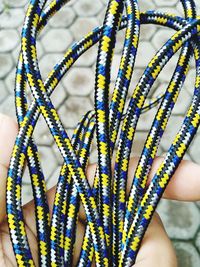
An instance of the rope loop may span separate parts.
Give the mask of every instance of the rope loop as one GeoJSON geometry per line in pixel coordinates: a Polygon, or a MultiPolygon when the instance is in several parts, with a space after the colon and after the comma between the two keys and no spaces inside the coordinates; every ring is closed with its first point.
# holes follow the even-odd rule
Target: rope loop
{"type": "Polygon", "coordinates": [[[191,0],[181,0],[185,16],[184,18],[171,14],[155,11],[140,12],[138,0],[109,0],[103,25],[95,29],[68,48],[62,59],[49,74],[47,79],[43,81],[38,64],[36,44],[38,36],[53,16],[66,4],[69,0],[53,0],[46,6],[46,0],[31,0],[28,7],[21,35],[21,49],[16,72],[15,93],[16,113],[19,125],[19,130],[14,146],[7,179],[7,215],[10,234],[17,263],[19,267],[38,266],[49,267],[72,266],[80,204],[83,204],[87,217],[85,233],[78,264],[79,267],[90,267],[94,258],[97,267],[128,267],[134,264],[144,235],[166,187],[182,159],[198,129],[200,121],[200,19],[196,13],[195,1],[191,0]],[[68,135],[50,97],[55,88],[80,56],[97,43],[99,43],[98,49],[94,90],[94,110],[89,111],[82,117],[75,130],[71,140],[68,135]],[[64,160],[58,179],[53,208],[53,213],[51,219],[47,201],[45,179],[43,174],[36,144],[32,137],[36,123],[41,114],[44,118],[64,160]],[[185,117],[165,157],[148,186],[147,180],[162,137],[188,72],[192,55],[196,63],[196,80],[192,99],[185,117]],[[145,69],[125,109],[129,87],[134,70],[140,36],[140,28],[144,24],[154,24],[173,29],[175,33],[157,52],[145,69]],[[39,263],[34,262],[26,232],[21,203],[21,194],[23,170],[27,160],[31,179],[35,208],[39,263]],[[147,137],[134,174],[130,194],[126,194],[129,161],[137,125],[141,114],[157,105],[159,105],[147,137]],[[150,90],[162,70],[172,57],[181,49],[178,61],[168,86],[162,94],[147,101],[150,90]],[[125,38],[119,69],[111,99],[109,99],[110,75],[117,33],[125,28],[125,38]],[[91,145],[95,136],[97,140],[98,161],[93,186],[90,186],[85,172],[89,161],[91,145]],[[29,85],[34,100],[28,105],[26,89],[29,85]],[[110,167],[114,159],[114,170],[110,167]],[[116,156],[113,155],[117,143],[116,156]]]}

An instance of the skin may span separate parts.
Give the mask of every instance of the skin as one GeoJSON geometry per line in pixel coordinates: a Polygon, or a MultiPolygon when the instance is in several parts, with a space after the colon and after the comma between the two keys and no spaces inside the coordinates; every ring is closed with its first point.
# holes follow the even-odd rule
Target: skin
{"type": "MultiPolygon", "coordinates": [[[[0,266],[4,266],[8,267],[13,266],[17,266],[10,239],[8,227],[6,219],[6,204],[5,200],[6,188],[6,182],[7,172],[14,142],[18,131],[17,123],[12,119],[0,113],[0,179],[1,179],[0,194],[0,266]]],[[[142,242],[142,244],[134,267],[177,267],[177,260],[173,246],[167,235],[159,215],[155,213],[142,242]]],[[[183,159],[167,187],[163,196],[164,198],[182,201],[196,201],[200,200],[200,181],[199,176],[200,170],[200,166],[192,162],[183,159]]],[[[29,242],[34,260],[37,266],[38,259],[37,254],[37,243],[34,210],[34,204],[32,200],[24,206],[23,209],[24,216],[29,242]]],[[[75,255],[73,261],[73,265],[76,265],[81,247],[85,227],[84,222],[86,217],[83,207],[81,206],[80,210],[77,236],[75,244],[75,255]]],[[[127,192],[128,195],[130,188],[134,171],[137,165],[138,158],[131,158],[129,166],[127,192]]],[[[163,158],[157,157],[154,161],[148,180],[148,185],[163,158]]],[[[91,185],[92,185],[96,165],[94,164],[88,166],[86,174],[91,185]]],[[[50,209],[50,212],[52,212],[53,203],[55,191],[55,186],[47,192],[47,196],[50,209]]],[[[92,266],[96,266],[94,262],[92,266]]]]}

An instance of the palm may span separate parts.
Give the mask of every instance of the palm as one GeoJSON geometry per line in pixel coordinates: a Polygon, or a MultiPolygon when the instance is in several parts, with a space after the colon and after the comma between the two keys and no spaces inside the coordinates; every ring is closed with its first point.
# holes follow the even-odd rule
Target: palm
{"type": "MultiPolygon", "coordinates": [[[[0,266],[5,266],[7,267],[16,266],[16,262],[14,252],[13,254],[12,244],[10,238],[8,226],[6,219],[0,226],[0,266]]],[[[33,233],[31,228],[28,224],[27,227],[26,227],[29,240],[31,247],[33,257],[35,260],[36,263],[37,261],[37,243],[35,233],[33,233]]],[[[32,220],[32,225],[34,225],[33,219],[31,217],[30,222],[30,224],[32,220]]],[[[27,216],[25,216],[25,221],[27,218],[27,216]]]]}
{"type": "MultiPolygon", "coordinates": [[[[1,114],[0,115],[0,151],[4,153],[0,153],[0,176],[1,174],[0,198],[0,266],[10,267],[11,266],[17,266],[10,239],[9,231],[7,222],[5,218],[5,201],[6,183],[7,171],[14,141],[18,131],[17,124],[10,118],[1,114]]],[[[174,251],[170,241],[168,238],[158,215],[155,213],[147,231],[145,235],[134,267],[142,267],[146,266],[151,267],[161,266],[168,267],[176,267],[177,265],[174,251]]],[[[200,182],[199,175],[200,168],[198,165],[188,161],[182,161],[175,173],[164,194],[164,197],[171,199],[190,201],[195,201],[200,200],[200,182]],[[186,182],[189,178],[190,183],[186,182]]],[[[38,266],[38,256],[37,239],[35,223],[34,205],[33,201],[25,205],[23,208],[24,219],[30,247],[35,264],[38,266]]],[[[85,221],[86,217],[83,207],[81,206],[79,215],[80,219],[78,225],[77,238],[75,242],[75,253],[73,261],[73,265],[76,265],[80,252],[85,227],[81,222],[85,221]]],[[[129,191],[131,184],[131,179],[137,164],[138,158],[134,158],[130,160],[127,188],[129,191]]],[[[156,158],[153,164],[149,177],[149,182],[152,178],[163,158],[156,158]]],[[[47,195],[50,211],[52,211],[53,203],[55,192],[55,188],[53,188],[48,191],[47,195]]],[[[96,166],[92,165],[87,168],[87,176],[91,185],[96,166]]]]}
{"type": "MultiPolygon", "coordinates": [[[[34,205],[33,201],[32,201],[28,203],[23,207],[23,212],[26,230],[34,262],[35,262],[36,266],[38,266],[38,256],[37,237],[35,224],[34,205]]],[[[4,266],[8,267],[12,266],[16,266],[16,262],[14,253],[12,247],[12,241],[11,243],[9,232],[7,220],[5,219],[0,225],[0,266],[4,266]]],[[[82,242],[84,233],[85,226],[79,221],[77,226],[78,228],[77,235],[77,239],[75,243],[75,250],[76,250],[73,261],[74,260],[73,264],[76,265],[78,260],[78,256],[80,252],[82,242]]],[[[53,204],[53,200],[56,188],[54,186],[47,194],[50,209],[50,213],[52,212],[53,204]]],[[[82,207],[81,209],[81,213],[80,214],[85,217],[85,214],[82,207]]]]}
{"type": "MultiPolygon", "coordinates": [[[[5,219],[0,225],[0,266],[10,267],[13,266],[17,266],[14,253],[12,248],[12,244],[10,238],[7,220],[5,219]]],[[[37,238],[35,225],[34,212],[34,205],[32,200],[30,203],[26,204],[23,208],[23,212],[26,229],[27,234],[33,258],[37,267],[38,265],[38,255],[37,238]]],[[[84,221],[86,218],[86,216],[82,206],[81,205],[80,212],[80,219],[78,223],[77,238],[75,244],[75,253],[73,261],[73,266],[76,266],[80,252],[82,242],[84,233],[85,226],[80,221],[84,221]]],[[[50,212],[52,211],[54,192],[55,194],[55,188],[52,188],[47,194],[50,208],[50,212]]],[[[159,219],[156,214],[156,218],[154,215],[153,223],[151,223],[152,226],[148,229],[147,234],[148,235],[152,228],[158,228],[158,224],[160,223],[159,219]]],[[[92,266],[95,266],[95,263],[93,262],[92,266]]],[[[144,248],[146,244],[146,241],[143,246],[144,248]]],[[[149,238],[147,236],[147,242],[149,238]]],[[[148,246],[148,241],[147,244],[148,246]]]]}

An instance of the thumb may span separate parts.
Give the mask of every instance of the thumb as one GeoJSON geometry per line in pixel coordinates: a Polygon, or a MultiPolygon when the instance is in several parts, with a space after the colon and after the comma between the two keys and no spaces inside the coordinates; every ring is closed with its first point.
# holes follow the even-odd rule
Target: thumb
{"type": "Polygon", "coordinates": [[[1,223],[5,216],[6,212],[6,183],[7,173],[11,156],[16,136],[18,131],[18,127],[17,122],[13,121],[15,120],[3,114],[0,114],[0,182],[1,180],[0,189],[0,223],[1,223]]]}
{"type": "Polygon", "coordinates": [[[171,242],[165,230],[162,222],[158,214],[156,213],[155,213],[146,232],[139,251],[137,256],[135,265],[132,267],[147,267],[145,266],[152,267],[177,267],[177,261],[175,251],[171,242]]]}

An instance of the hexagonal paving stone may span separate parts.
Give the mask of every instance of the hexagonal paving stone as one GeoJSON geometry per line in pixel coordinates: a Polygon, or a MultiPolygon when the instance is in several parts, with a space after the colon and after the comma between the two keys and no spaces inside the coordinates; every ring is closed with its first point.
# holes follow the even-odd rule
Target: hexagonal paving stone
{"type": "Polygon", "coordinates": [[[5,83],[6,87],[9,93],[10,92],[12,94],[14,93],[15,81],[16,70],[14,69],[6,76],[5,83]]]}
{"type": "Polygon", "coordinates": [[[141,12],[149,10],[154,10],[155,8],[155,3],[154,5],[153,1],[149,1],[141,0],[139,2],[139,8],[141,12]]]}
{"type": "Polygon", "coordinates": [[[180,128],[183,121],[183,117],[182,116],[178,116],[172,115],[171,116],[168,122],[167,127],[165,130],[161,140],[161,145],[164,150],[164,151],[168,151],[169,148],[177,133],[180,128]]]}
{"type": "Polygon", "coordinates": [[[193,245],[189,243],[183,242],[174,242],[174,246],[176,250],[176,253],[178,261],[178,266],[183,267],[195,267],[200,266],[200,258],[197,251],[193,245]]]}
{"type": "Polygon", "coordinates": [[[14,95],[11,95],[9,96],[4,100],[0,106],[0,113],[2,113],[14,118],[15,118],[15,108],[14,95]]]}
{"type": "MultiPolygon", "coordinates": [[[[13,51],[12,49],[12,54],[15,64],[17,65],[18,60],[19,56],[19,53],[21,49],[21,44],[19,44],[13,51]]],[[[37,56],[39,60],[41,60],[39,59],[43,56],[44,52],[44,49],[40,41],[37,41],[37,45],[36,43],[37,49],[37,56]]]]}
{"type": "Polygon", "coordinates": [[[49,147],[44,146],[40,146],[38,150],[39,150],[39,154],[41,159],[41,165],[44,172],[45,178],[46,179],[48,179],[50,176],[55,170],[58,164],[58,163],[53,153],[51,148],[49,147]]]}
{"type": "Polygon", "coordinates": [[[189,239],[194,237],[196,233],[200,223],[200,213],[198,209],[194,203],[184,202],[170,201],[166,200],[162,200],[159,205],[158,209],[158,213],[159,213],[165,226],[166,230],[168,234],[171,238],[180,239],[189,239]]]}
{"type": "MultiPolygon", "coordinates": [[[[200,12],[200,2],[199,1],[195,1],[195,2],[197,13],[198,15],[200,12]]],[[[180,2],[182,1],[178,1],[178,3],[176,7],[176,8],[178,11],[181,5],[182,11],[183,9],[181,3],[180,2]]],[[[183,15],[184,17],[184,14],[183,15]]]]}
{"type": "Polygon", "coordinates": [[[134,90],[139,81],[140,77],[141,77],[144,71],[142,68],[135,67],[132,77],[129,90],[128,95],[131,96],[132,96],[134,90]]]}
{"type": "Polygon", "coordinates": [[[180,10],[176,8],[168,6],[163,7],[159,6],[161,7],[157,7],[156,10],[157,10],[164,13],[172,14],[180,16],[183,14],[183,16],[184,16],[183,12],[180,12],[180,10]]]}
{"type": "Polygon", "coordinates": [[[63,123],[66,128],[72,128],[76,127],[77,124],[85,113],[90,110],[93,109],[92,105],[90,101],[87,97],[71,97],[73,96],[69,97],[66,103],[66,105],[62,105],[58,112],[61,117],[61,119],[63,123]]]}
{"type": "Polygon", "coordinates": [[[171,0],[167,2],[164,0],[154,0],[155,4],[158,6],[175,6],[177,4],[178,0],[171,0]]]}
{"type": "Polygon", "coordinates": [[[116,81],[116,80],[118,73],[121,59],[121,55],[116,54],[113,59],[111,69],[111,81],[116,81]]]}
{"type": "Polygon", "coordinates": [[[164,82],[160,83],[159,84],[153,91],[152,89],[153,93],[152,91],[152,97],[156,97],[164,93],[165,93],[166,90],[168,86],[168,83],[164,82]]]}
{"type": "Polygon", "coordinates": [[[14,63],[16,66],[17,68],[17,63],[19,58],[19,54],[21,50],[21,43],[19,43],[16,48],[11,51],[14,62],[14,63]]]}
{"type": "Polygon", "coordinates": [[[40,114],[40,116],[35,127],[33,135],[34,139],[36,142],[36,144],[43,146],[51,146],[53,144],[54,140],[43,117],[40,114]]]}
{"type": "Polygon", "coordinates": [[[101,9],[103,5],[102,4],[100,0],[96,0],[95,3],[90,0],[79,0],[73,7],[76,13],[80,16],[87,16],[85,17],[91,16],[95,16],[101,9]]]}
{"type": "Polygon", "coordinates": [[[106,8],[105,7],[103,8],[102,9],[97,15],[97,18],[99,22],[99,26],[103,24],[106,12],[106,8]]]}
{"type": "Polygon", "coordinates": [[[50,132],[49,131],[49,130],[36,134],[34,134],[35,139],[38,145],[46,146],[53,145],[51,144],[55,141],[54,140],[50,132]]]}
{"type": "Polygon", "coordinates": [[[200,253],[200,228],[196,236],[195,240],[195,244],[199,251],[200,253]]]}
{"type": "Polygon", "coordinates": [[[64,27],[66,28],[70,26],[73,22],[76,16],[72,8],[68,7],[68,5],[65,6],[55,14],[49,22],[49,23],[51,26],[52,27],[58,28],[59,27],[64,27]]]}
{"type": "Polygon", "coordinates": [[[13,0],[4,0],[4,3],[8,5],[10,7],[23,7],[27,4],[27,0],[17,0],[19,1],[13,0]]]}
{"type": "Polygon", "coordinates": [[[39,65],[42,77],[44,78],[42,79],[46,79],[49,74],[53,69],[56,64],[63,58],[63,54],[61,53],[50,53],[50,54],[48,53],[43,56],[39,62],[39,65]]]}
{"type": "Polygon", "coordinates": [[[2,2],[0,2],[0,15],[3,11],[3,9],[4,7],[2,2]]]}
{"type": "Polygon", "coordinates": [[[22,25],[22,24],[24,20],[24,16],[25,16],[24,12],[22,8],[16,8],[14,9],[9,9],[8,11],[4,12],[0,15],[0,24],[1,28],[16,28],[22,25]]]}
{"type": "Polygon", "coordinates": [[[101,0],[101,2],[105,5],[109,4],[108,3],[108,1],[106,0],[101,0]]]}
{"type": "Polygon", "coordinates": [[[164,67],[160,73],[158,77],[158,79],[161,83],[166,82],[168,85],[174,72],[177,65],[178,60],[179,56],[178,54],[175,54],[170,60],[164,67]]]}
{"type": "Polygon", "coordinates": [[[152,44],[146,41],[141,41],[143,42],[140,42],[138,49],[136,61],[136,66],[139,67],[146,67],[148,63],[149,63],[151,59],[155,54],[156,51],[152,45],[152,44]]]}
{"type": "Polygon", "coordinates": [[[168,29],[162,30],[164,29],[159,29],[154,35],[152,39],[152,42],[154,46],[157,50],[161,48],[172,36],[174,32],[172,30],[168,29]]]}
{"type": "Polygon", "coordinates": [[[40,41],[42,40],[45,36],[52,28],[50,24],[51,23],[47,23],[45,26],[38,35],[37,39],[40,41]]]}
{"type": "Polygon", "coordinates": [[[98,21],[94,18],[77,18],[77,19],[73,24],[70,29],[76,41],[78,41],[84,37],[84,36],[90,32],[96,27],[99,25],[98,21]]]}
{"type": "Polygon", "coordinates": [[[134,139],[132,148],[131,152],[131,156],[140,156],[143,148],[144,146],[145,141],[147,137],[147,132],[143,131],[144,132],[140,132],[136,131],[134,139]]]}
{"type": "Polygon", "coordinates": [[[188,109],[190,105],[192,98],[186,90],[186,89],[187,88],[183,87],[178,98],[173,110],[173,114],[177,114],[181,115],[182,113],[182,115],[186,114],[186,112],[188,109]]]}
{"type": "MultiPolygon", "coordinates": [[[[128,92],[128,96],[131,97],[135,88],[139,81],[139,80],[144,72],[144,70],[143,69],[136,66],[134,69],[131,80],[128,92]]],[[[114,84],[115,83],[119,69],[121,57],[119,54],[116,54],[113,59],[112,65],[111,68],[111,80],[114,84]]],[[[155,83],[157,83],[156,81],[155,83]]]]}
{"type": "Polygon", "coordinates": [[[51,29],[42,37],[41,41],[43,45],[45,50],[48,52],[64,52],[69,46],[72,43],[73,39],[71,33],[66,29],[51,29]]]}
{"type": "Polygon", "coordinates": [[[198,15],[200,11],[200,5],[199,1],[195,1],[196,6],[197,10],[198,15]]]}
{"type": "Polygon", "coordinates": [[[183,160],[190,160],[191,161],[192,160],[190,154],[189,153],[185,153],[184,158],[183,156],[183,160]]]}
{"type": "Polygon", "coordinates": [[[90,153],[89,164],[93,164],[98,162],[98,155],[97,151],[93,150],[95,151],[93,151],[90,153]]]}
{"type": "Polygon", "coordinates": [[[199,141],[200,139],[200,129],[198,129],[198,131],[194,138],[193,139],[192,143],[191,144],[189,150],[191,157],[196,163],[200,163],[200,155],[199,157],[200,153],[199,141]]]}
{"type": "Polygon", "coordinates": [[[79,58],[74,65],[75,66],[86,67],[90,67],[95,63],[97,56],[97,45],[96,45],[92,47],[87,51],[83,54],[79,58]]]}
{"type": "Polygon", "coordinates": [[[67,92],[63,86],[62,83],[59,83],[57,87],[56,87],[54,92],[52,93],[51,98],[53,104],[56,109],[57,109],[67,100],[68,96],[67,92]]]}
{"type": "Polygon", "coordinates": [[[8,94],[7,89],[6,91],[6,87],[3,81],[1,79],[0,81],[0,92],[1,90],[0,99],[0,103],[2,103],[8,94]]]}
{"type": "MultiPolygon", "coordinates": [[[[64,161],[64,160],[56,144],[57,143],[54,143],[51,148],[52,148],[52,150],[56,158],[59,165],[63,165],[64,161]]],[[[68,134],[68,131],[67,132],[68,134]]]]}
{"type": "Polygon", "coordinates": [[[25,167],[25,168],[22,179],[23,185],[30,185],[31,183],[29,169],[27,164],[25,167]]]}
{"type": "Polygon", "coordinates": [[[13,65],[13,62],[10,54],[5,53],[1,54],[0,52],[0,66],[2,66],[3,66],[3,68],[1,67],[0,70],[0,78],[4,78],[10,71],[13,65]]]}
{"type": "Polygon", "coordinates": [[[72,6],[78,1],[76,0],[69,0],[71,1],[67,2],[67,6],[72,6]]]}
{"type": "Polygon", "coordinates": [[[149,111],[142,114],[141,115],[138,122],[137,129],[137,130],[142,131],[147,130],[145,131],[149,131],[156,113],[156,109],[155,107],[149,110],[149,111]]]}
{"type": "Polygon", "coordinates": [[[145,25],[145,24],[141,26],[140,33],[140,40],[150,40],[152,37],[153,36],[155,35],[156,27],[155,25],[150,25],[152,24],[145,25]]]}
{"type": "Polygon", "coordinates": [[[121,52],[123,49],[125,37],[125,30],[121,30],[117,33],[116,40],[115,49],[115,53],[121,53],[121,52]]]}
{"type": "Polygon", "coordinates": [[[187,91],[190,95],[193,95],[194,93],[195,84],[196,70],[192,68],[191,68],[188,73],[186,77],[186,79],[184,85],[187,91]]]}
{"type": "Polygon", "coordinates": [[[95,141],[95,138],[93,142],[92,141],[91,151],[89,159],[89,164],[97,163],[98,161],[98,154],[97,145],[95,141]]]}
{"type": "Polygon", "coordinates": [[[73,68],[66,76],[63,81],[63,84],[67,90],[70,95],[85,96],[87,96],[93,89],[94,91],[94,75],[91,69],[89,68],[73,68]]]}
{"type": "Polygon", "coordinates": [[[196,204],[200,209],[200,201],[197,201],[196,204]]]}
{"type": "Polygon", "coordinates": [[[61,166],[57,166],[54,171],[50,176],[48,179],[47,184],[47,190],[48,190],[53,187],[57,185],[55,184],[57,184],[60,172],[61,166]]]}
{"type": "MultiPolygon", "coordinates": [[[[144,131],[142,132],[136,131],[133,143],[132,149],[131,156],[140,156],[142,152],[144,145],[148,134],[149,133],[144,131]]],[[[163,153],[162,149],[159,146],[158,148],[157,155],[162,155],[163,153]]]]}
{"type": "Polygon", "coordinates": [[[184,10],[183,11],[183,6],[179,0],[178,2],[175,9],[179,11],[178,12],[182,15],[180,16],[185,17],[184,10]]]}

